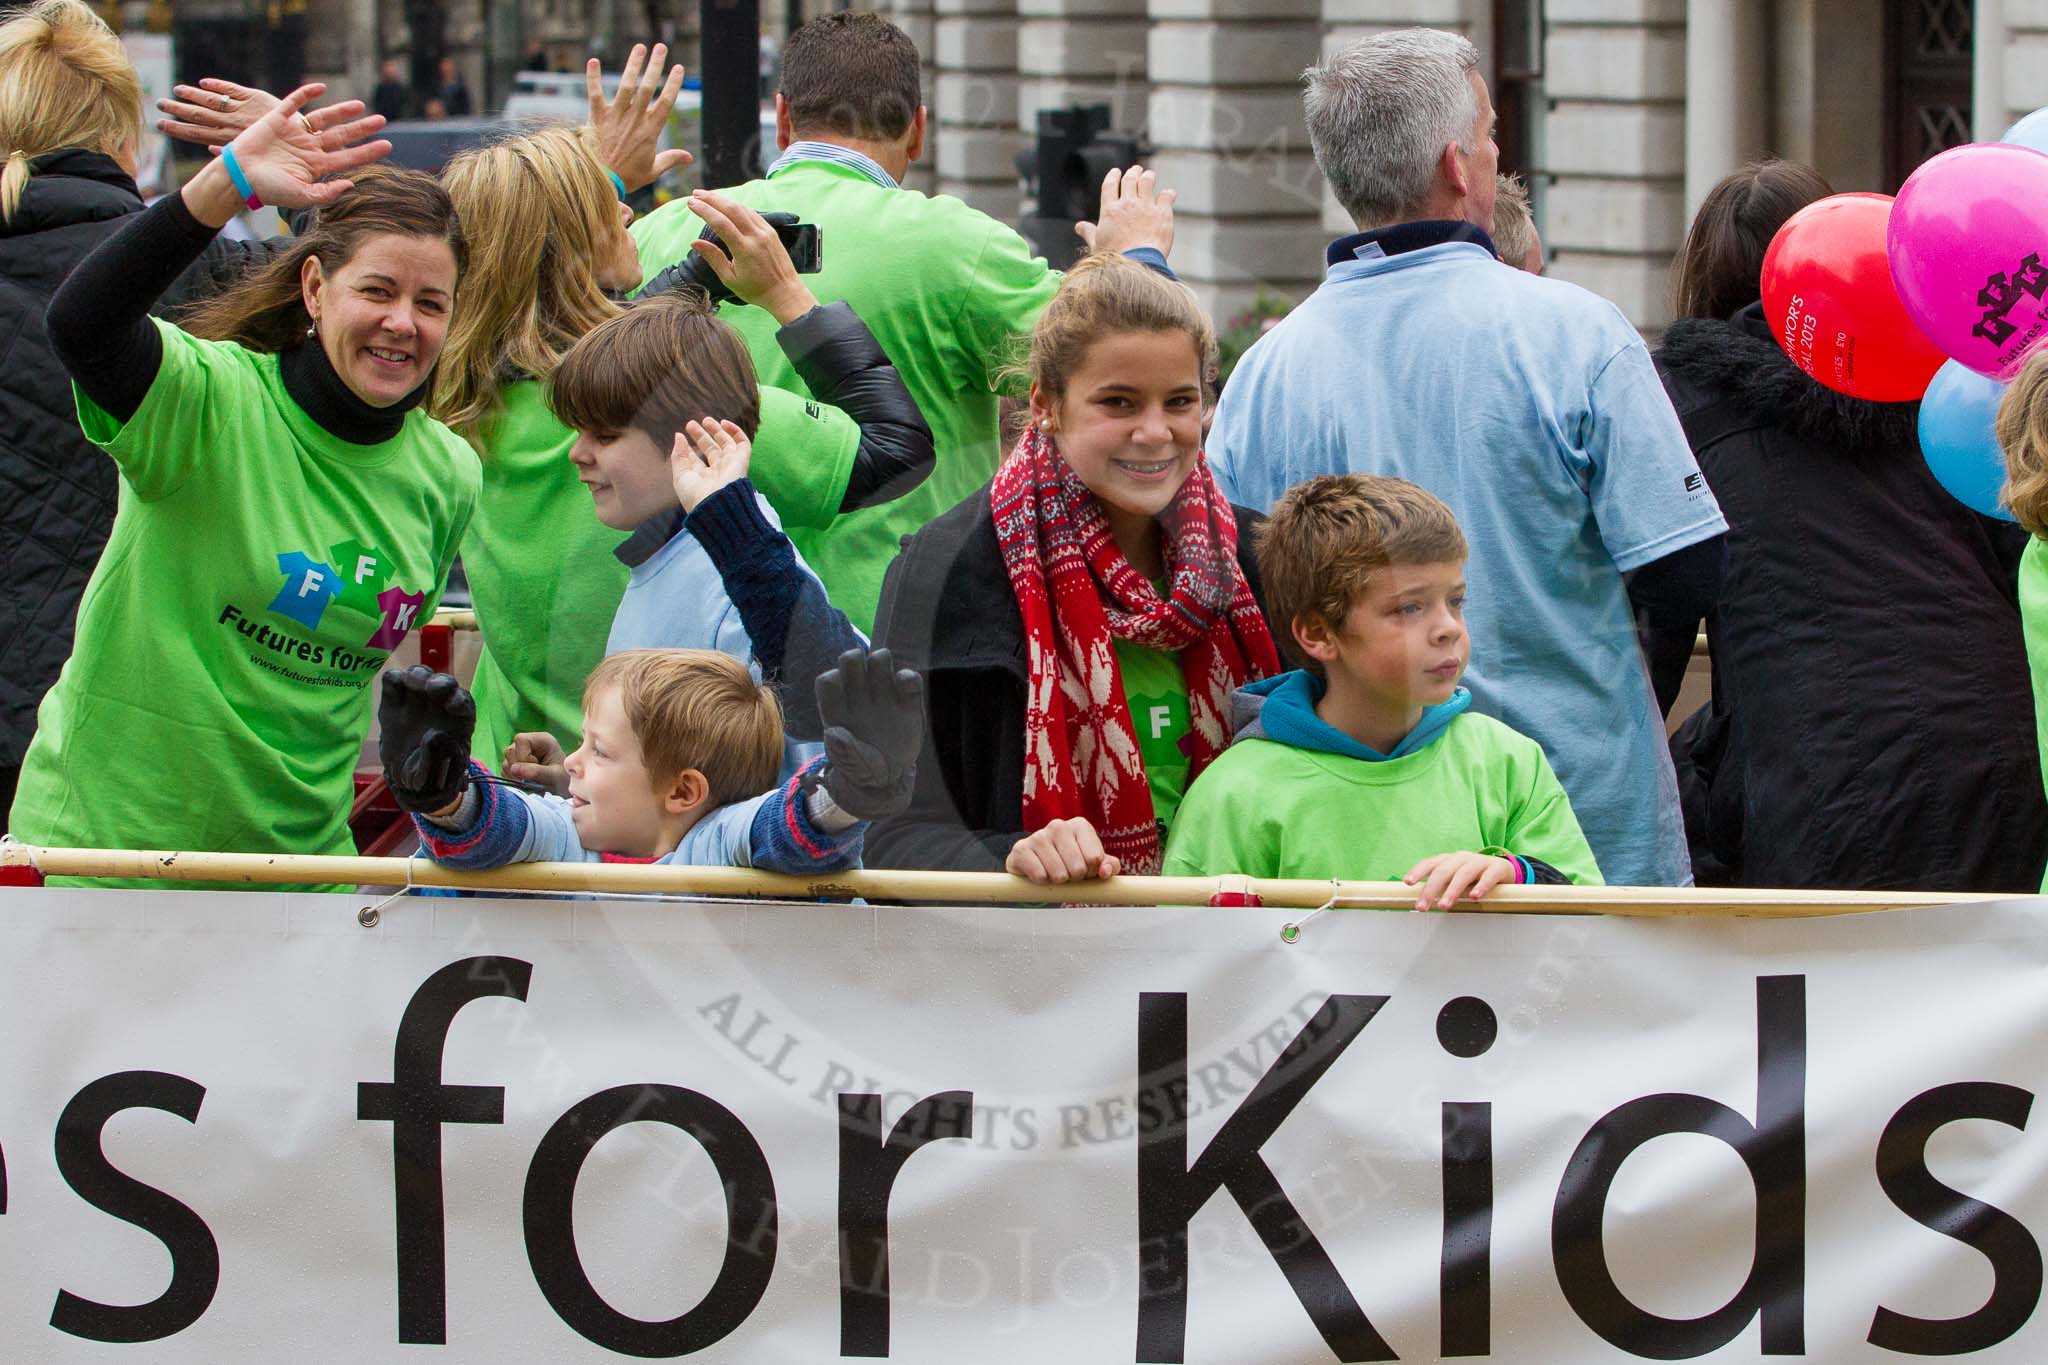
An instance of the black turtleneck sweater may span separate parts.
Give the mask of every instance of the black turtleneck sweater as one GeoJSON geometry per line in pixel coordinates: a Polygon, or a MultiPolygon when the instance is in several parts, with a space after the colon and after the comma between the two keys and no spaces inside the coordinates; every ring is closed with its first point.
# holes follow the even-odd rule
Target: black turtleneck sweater
{"type": "MultiPolygon", "coordinates": [[[[80,262],[51,300],[46,318],[53,348],[80,389],[99,407],[123,423],[133,418],[154,382],[162,361],[162,338],[148,316],[150,308],[212,241],[216,231],[199,222],[175,192],[131,219],[80,262]]],[[[388,408],[371,406],[347,388],[317,341],[280,354],[280,370],[287,393],[324,430],[352,444],[377,444],[396,436],[407,412],[426,397],[425,383],[388,408]]]]}

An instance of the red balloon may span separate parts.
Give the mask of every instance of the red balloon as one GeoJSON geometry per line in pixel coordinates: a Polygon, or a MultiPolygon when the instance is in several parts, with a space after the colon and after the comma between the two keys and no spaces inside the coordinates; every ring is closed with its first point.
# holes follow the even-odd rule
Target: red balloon
{"type": "Polygon", "coordinates": [[[1769,247],[1761,270],[1764,311],[1779,344],[1800,369],[1823,385],[1857,398],[1888,402],[1918,400],[1947,357],[1912,323],[1895,289],[1887,257],[1887,233],[1893,203],[1890,195],[1840,194],[1812,203],[1784,222],[1769,247]]]}

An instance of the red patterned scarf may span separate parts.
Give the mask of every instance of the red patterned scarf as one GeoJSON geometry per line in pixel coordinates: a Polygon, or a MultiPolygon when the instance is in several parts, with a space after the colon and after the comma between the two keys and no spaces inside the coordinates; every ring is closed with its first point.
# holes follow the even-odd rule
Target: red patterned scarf
{"type": "Polygon", "coordinates": [[[1021,613],[1027,644],[1029,691],[1025,726],[1024,825],[1032,832],[1059,818],[1086,817],[1127,874],[1156,874],[1164,851],[1112,639],[1178,655],[1187,681],[1192,738],[1190,781],[1228,744],[1228,699],[1233,689],[1280,671],[1274,641],[1237,563],[1236,519],[1201,457],[1161,518],[1170,591],[1164,598],[1118,549],[1102,506],[1048,439],[1030,426],[994,478],[991,497],[996,534],[1021,613]]]}

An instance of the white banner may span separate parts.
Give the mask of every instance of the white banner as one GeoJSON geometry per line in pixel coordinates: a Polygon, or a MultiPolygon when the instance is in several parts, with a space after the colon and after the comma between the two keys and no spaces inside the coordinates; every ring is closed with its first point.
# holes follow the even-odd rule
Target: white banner
{"type": "Polygon", "coordinates": [[[0,893],[0,1353],[8,1362],[585,1361],[694,1355],[708,1361],[1309,1362],[1482,1357],[1515,1361],[2048,1359],[2039,1235],[2048,1229],[2048,1133],[2028,1121],[2048,1036],[2048,901],[1768,923],[1328,912],[1283,944],[1284,911],[970,910],[416,898],[359,928],[359,897],[45,890],[0,893]]]}

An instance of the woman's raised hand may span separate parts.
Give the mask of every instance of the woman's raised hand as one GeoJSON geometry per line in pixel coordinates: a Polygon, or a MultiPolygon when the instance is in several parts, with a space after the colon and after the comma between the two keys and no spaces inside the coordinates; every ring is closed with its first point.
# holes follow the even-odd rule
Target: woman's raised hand
{"type": "Polygon", "coordinates": [[[363,115],[361,101],[348,101],[303,113],[305,106],[326,91],[325,84],[313,83],[295,89],[233,139],[229,145],[250,188],[264,204],[286,209],[329,204],[353,187],[349,180],[326,178],[373,163],[393,150],[387,140],[364,141],[384,127],[382,115],[363,115]]]}
{"type": "MultiPolygon", "coordinates": [[[[173,96],[157,101],[158,112],[171,116],[157,121],[157,129],[176,139],[212,147],[224,145],[279,104],[277,98],[265,91],[209,76],[194,86],[181,84],[174,87],[173,96]]],[[[353,114],[360,114],[364,108],[360,101],[350,101],[334,107],[341,110],[353,107],[353,114]]]]}
{"type": "Polygon", "coordinates": [[[691,249],[704,257],[718,276],[740,301],[765,308],[784,326],[816,308],[819,303],[799,275],[775,228],[753,209],[723,195],[700,189],[692,193],[689,209],[717,232],[726,249],[700,238],[691,242],[691,249]]]}
{"type": "Polygon", "coordinates": [[[590,126],[596,131],[601,162],[622,180],[628,192],[644,187],[672,168],[689,164],[694,158],[681,148],[657,152],[658,141],[683,85],[684,69],[680,64],[670,69],[664,83],[661,72],[668,51],[663,44],[655,44],[650,58],[646,45],[636,44],[625,62],[617,92],[608,103],[602,92],[602,63],[592,57],[585,67],[590,126]]]}

